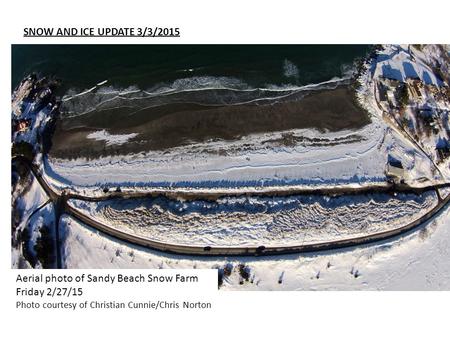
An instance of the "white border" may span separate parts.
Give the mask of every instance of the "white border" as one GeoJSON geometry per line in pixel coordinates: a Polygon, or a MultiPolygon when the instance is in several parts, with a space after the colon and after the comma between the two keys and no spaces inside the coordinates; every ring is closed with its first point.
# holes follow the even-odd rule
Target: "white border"
{"type": "MultiPolygon", "coordinates": [[[[158,335],[237,336],[257,337],[304,336],[353,336],[378,337],[382,336],[417,337],[440,336],[447,331],[449,292],[328,292],[314,293],[292,292],[251,292],[217,293],[211,297],[217,307],[214,311],[198,313],[194,312],[168,315],[162,312],[149,315],[144,312],[127,316],[122,313],[73,314],[14,311],[14,272],[10,268],[10,167],[8,162],[10,150],[10,87],[11,43],[22,43],[233,43],[249,44],[262,43],[435,43],[450,43],[448,24],[449,4],[441,0],[411,1],[380,0],[363,2],[356,0],[335,1],[331,0],[301,1],[166,1],[162,2],[134,1],[102,1],[82,0],[66,2],[56,1],[26,1],[2,2],[0,70],[1,77],[1,157],[4,161],[1,171],[1,202],[4,220],[1,232],[0,250],[2,279],[1,315],[2,321],[1,336],[8,337],[20,336],[47,337],[59,336],[74,337],[158,335]],[[181,39],[27,39],[22,37],[24,26],[43,26],[144,26],[181,27],[181,39]]],[[[170,294],[170,289],[159,294],[170,294]]]]}

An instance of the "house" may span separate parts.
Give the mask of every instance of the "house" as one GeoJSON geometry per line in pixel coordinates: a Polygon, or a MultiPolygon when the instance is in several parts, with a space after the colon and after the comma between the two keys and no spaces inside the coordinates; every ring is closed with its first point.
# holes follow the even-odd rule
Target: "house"
{"type": "Polygon", "coordinates": [[[16,131],[19,132],[24,132],[28,130],[30,126],[30,119],[22,119],[21,121],[20,119],[16,125],[16,131]]]}
{"type": "Polygon", "coordinates": [[[406,178],[407,174],[401,162],[390,155],[388,157],[388,161],[385,172],[387,177],[391,180],[396,183],[401,182],[406,178]]]}
{"type": "Polygon", "coordinates": [[[415,100],[413,101],[417,101],[422,98],[420,97],[422,96],[418,87],[417,84],[418,81],[409,79],[407,79],[407,83],[410,96],[411,97],[415,100]]]}
{"type": "Polygon", "coordinates": [[[403,178],[405,174],[405,171],[403,167],[398,167],[394,165],[388,163],[387,166],[386,172],[387,176],[398,178],[403,178]]]}

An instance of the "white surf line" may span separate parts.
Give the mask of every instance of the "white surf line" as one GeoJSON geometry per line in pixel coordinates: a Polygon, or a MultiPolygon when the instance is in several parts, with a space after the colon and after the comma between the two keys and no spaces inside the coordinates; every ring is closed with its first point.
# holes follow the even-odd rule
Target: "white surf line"
{"type": "MultiPolygon", "coordinates": [[[[117,99],[134,101],[143,100],[160,96],[169,96],[181,93],[185,93],[212,90],[227,90],[237,92],[255,92],[259,91],[268,92],[279,92],[286,93],[278,96],[258,98],[246,101],[229,104],[226,106],[233,106],[247,104],[265,100],[272,100],[283,99],[301,92],[311,90],[319,90],[323,89],[322,86],[329,84],[335,84],[338,86],[351,78],[352,77],[342,77],[344,78],[332,79],[315,84],[310,84],[298,87],[274,88],[262,88],[240,89],[225,87],[209,87],[180,90],[176,90],[176,89],[158,92],[149,92],[145,90],[117,91],[115,96],[99,103],[94,107],[87,111],[73,115],[68,115],[67,118],[81,116],[92,112],[98,109],[102,105],[117,99]],[[137,97],[123,97],[121,96],[140,92],[147,94],[147,96],[137,97]]],[[[101,85],[107,82],[106,80],[83,92],[62,100],[64,103],[74,98],[91,92],[101,85]]],[[[153,107],[161,106],[160,104],[156,104],[141,108],[134,113],[153,107]]],[[[206,104],[202,104],[205,106],[220,106],[222,105],[206,104]]],[[[193,103],[201,105],[201,104],[194,102],[184,102],[187,103],[193,103]]]]}
{"type": "MultiPolygon", "coordinates": [[[[282,103],[286,101],[279,102],[277,100],[285,99],[298,93],[299,92],[292,92],[288,91],[288,93],[284,95],[277,96],[271,97],[265,97],[244,101],[234,103],[220,104],[210,104],[200,103],[193,101],[184,101],[183,104],[194,104],[203,107],[226,107],[239,106],[246,105],[259,102],[260,101],[277,101],[276,103],[282,103]]],[[[140,108],[132,113],[128,114],[131,116],[147,109],[156,107],[160,107],[165,106],[171,104],[170,102],[168,103],[160,104],[156,104],[140,108]]],[[[100,111],[112,109],[116,108],[108,108],[106,109],[94,109],[100,111]]],[[[136,108],[131,106],[122,106],[117,108],[125,107],[136,108]]],[[[104,101],[99,104],[99,106],[106,102],[108,101],[104,101]]],[[[133,100],[133,98],[130,99],[133,100]]]]}
{"type": "Polygon", "coordinates": [[[108,81],[109,80],[105,80],[98,83],[94,86],[93,87],[82,92],[71,96],[67,98],[63,98],[62,101],[62,102],[66,102],[76,97],[78,97],[86,94],[93,91],[94,90],[103,85],[107,83],[108,81]]]}
{"type": "MultiPolygon", "coordinates": [[[[223,90],[247,92],[254,92],[258,91],[269,92],[290,92],[290,94],[307,90],[320,89],[322,88],[316,88],[329,84],[338,84],[350,80],[352,76],[345,76],[340,78],[333,78],[329,80],[317,83],[313,83],[302,86],[298,86],[274,88],[250,88],[242,89],[223,86],[224,87],[206,87],[182,89],[171,89],[160,91],[150,92],[147,90],[140,90],[140,89],[125,91],[116,91],[117,95],[111,99],[108,99],[106,102],[116,98],[134,100],[140,100],[160,96],[168,96],[180,93],[193,92],[211,90],[223,90]],[[137,93],[142,92],[148,95],[143,97],[135,97],[125,98],[119,97],[122,95],[137,93]]],[[[67,98],[63,98],[62,101],[65,102],[93,91],[100,86],[106,84],[109,80],[105,80],[100,82],[91,88],[80,93],[71,96],[67,98]]]]}
{"type": "Polygon", "coordinates": [[[297,86],[273,88],[261,88],[263,87],[241,89],[237,88],[225,87],[211,87],[191,88],[178,90],[176,89],[170,89],[165,91],[155,92],[149,92],[145,90],[141,91],[150,96],[145,97],[133,98],[129,99],[137,99],[135,100],[156,96],[168,96],[179,93],[192,92],[202,91],[207,90],[222,90],[237,91],[246,92],[261,91],[284,92],[293,92],[302,91],[318,87],[329,84],[344,82],[351,79],[351,76],[346,76],[341,78],[333,78],[329,80],[317,83],[308,84],[303,86],[297,86]]]}

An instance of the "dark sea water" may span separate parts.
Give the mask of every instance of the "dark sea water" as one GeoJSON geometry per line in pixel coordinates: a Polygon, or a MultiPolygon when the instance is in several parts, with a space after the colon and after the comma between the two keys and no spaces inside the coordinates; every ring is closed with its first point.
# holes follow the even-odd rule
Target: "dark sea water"
{"type": "Polygon", "coordinates": [[[269,85],[284,85],[288,84],[301,85],[325,81],[335,77],[341,77],[357,57],[362,57],[367,53],[369,46],[365,45],[12,45],[12,89],[16,86],[24,76],[32,72],[44,75],[54,75],[63,80],[63,89],[74,88],[82,90],[90,87],[103,80],[109,80],[109,84],[121,87],[136,86],[142,89],[150,88],[160,83],[170,83],[180,78],[193,77],[225,77],[237,79],[253,87],[263,87],[269,85]]]}

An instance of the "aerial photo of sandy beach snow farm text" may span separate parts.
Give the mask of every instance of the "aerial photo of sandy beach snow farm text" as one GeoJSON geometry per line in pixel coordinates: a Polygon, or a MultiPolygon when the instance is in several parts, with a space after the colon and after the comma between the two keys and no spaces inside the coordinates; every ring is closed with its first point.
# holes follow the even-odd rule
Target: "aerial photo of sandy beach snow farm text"
{"type": "Polygon", "coordinates": [[[218,287],[222,290],[450,290],[450,47],[446,45],[12,45],[11,114],[12,169],[11,188],[12,217],[11,232],[12,268],[32,268],[199,268],[218,269],[218,287]]]}

